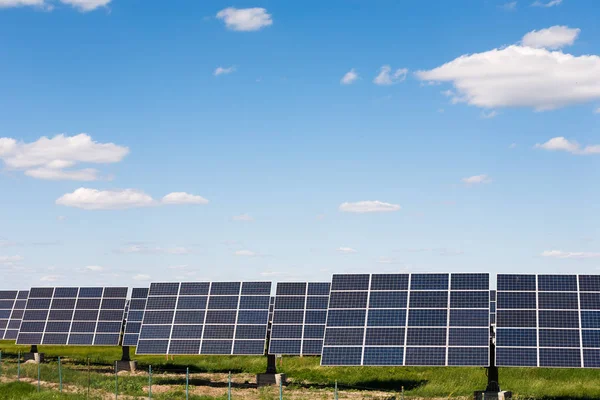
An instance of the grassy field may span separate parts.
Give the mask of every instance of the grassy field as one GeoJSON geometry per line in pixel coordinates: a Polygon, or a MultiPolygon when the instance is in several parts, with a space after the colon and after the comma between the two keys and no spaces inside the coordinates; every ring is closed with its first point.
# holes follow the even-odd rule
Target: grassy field
{"type": "MultiPolygon", "coordinates": [[[[285,357],[278,371],[287,374],[290,383],[285,389],[288,399],[332,398],[333,385],[336,380],[341,391],[340,398],[390,398],[404,386],[406,398],[468,398],[476,390],[486,388],[486,370],[482,368],[350,367],[320,367],[318,357],[285,357]]],[[[195,395],[191,399],[221,399],[226,392],[227,376],[231,371],[234,391],[238,398],[272,399],[278,397],[267,389],[258,392],[252,385],[255,381],[254,374],[264,372],[266,365],[266,357],[210,356],[176,356],[174,361],[167,361],[164,356],[135,356],[140,371],[135,374],[126,374],[119,377],[119,393],[135,396],[142,396],[147,392],[148,366],[152,364],[154,399],[182,398],[185,381],[185,369],[189,368],[195,395]],[[251,397],[250,393],[255,393],[257,397],[251,397]]],[[[502,389],[513,391],[519,399],[600,399],[600,370],[569,369],[504,368],[499,371],[502,389]]],[[[41,366],[42,381],[56,384],[58,380],[57,359],[59,355],[64,365],[63,373],[65,385],[72,387],[85,388],[90,378],[92,392],[103,398],[105,393],[114,393],[115,381],[110,366],[121,357],[120,347],[64,347],[40,346],[39,351],[46,354],[46,363],[41,366]],[[91,366],[89,378],[87,363],[89,357],[91,366]]],[[[10,342],[0,342],[3,359],[3,369],[5,381],[7,375],[16,374],[16,355],[19,350],[25,352],[29,351],[28,346],[17,346],[10,342]]],[[[70,399],[71,397],[34,397],[53,395],[45,392],[19,395],[15,397],[6,397],[10,391],[0,390],[0,399],[70,399]]],[[[22,376],[37,383],[37,365],[23,365],[22,376]]],[[[9,390],[29,390],[25,382],[9,390]]]]}

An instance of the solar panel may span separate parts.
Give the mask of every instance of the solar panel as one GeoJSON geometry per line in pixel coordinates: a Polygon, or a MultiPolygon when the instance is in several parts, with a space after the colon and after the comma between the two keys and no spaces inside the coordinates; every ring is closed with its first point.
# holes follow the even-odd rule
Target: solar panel
{"type": "Polygon", "coordinates": [[[333,275],[322,354],[321,365],[338,365],[485,366],[489,366],[489,328],[490,308],[489,274],[391,274],[333,275]]]}
{"type": "Polygon", "coordinates": [[[121,331],[128,288],[122,287],[59,287],[55,288],[34,288],[30,290],[16,344],[35,345],[41,344],[62,345],[118,345],[121,331]]]}
{"type": "Polygon", "coordinates": [[[0,291],[0,340],[15,340],[18,334],[28,295],[28,291],[0,291]]]}
{"type": "Polygon", "coordinates": [[[148,288],[132,288],[132,294],[127,312],[125,328],[123,338],[123,346],[137,346],[140,331],[149,290],[148,288]]]}
{"type": "Polygon", "coordinates": [[[182,283],[152,283],[149,290],[135,354],[215,354],[260,355],[264,354],[269,314],[271,282],[184,282],[182,283]]]}
{"type": "Polygon", "coordinates": [[[326,282],[281,282],[277,284],[269,349],[269,354],[302,355],[321,355],[329,299],[330,283],[326,282]]]}
{"type": "Polygon", "coordinates": [[[490,324],[495,326],[496,322],[496,290],[490,290],[490,324]]]}
{"type": "Polygon", "coordinates": [[[542,275],[498,274],[497,306],[496,353],[496,365],[502,366],[574,367],[593,368],[600,368],[600,308],[600,276],[590,275],[542,275]]]}

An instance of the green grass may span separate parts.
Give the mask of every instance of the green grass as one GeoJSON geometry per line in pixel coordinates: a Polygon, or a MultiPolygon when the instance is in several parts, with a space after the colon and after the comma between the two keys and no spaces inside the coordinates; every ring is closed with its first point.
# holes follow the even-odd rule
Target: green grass
{"type": "MultiPolygon", "coordinates": [[[[373,390],[395,392],[404,387],[407,398],[449,397],[472,396],[473,391],[486,388],[486,370],[482,368],[380,367],[320,367],[318,357],[284,357],[282,366],[278,366],[279,372],[286,373],[292,383],[287,389],[321,389],[332,390],[335,381],[341,390],[373,390]]],[[[583,369],[501,368],[500,373],[500,382],[503,389],[512,391],[519,399],[600,399],[600,370],[583,369]]],[[[65,366],[63,372],[65,384],[87,387],[88,375],[86,361],[89,356],[91,363],[91,388],[113,393],[115,383],[111,365],[121,357],[121,349],[117,347],[72,347],[40,346],[39,351],[45,353],[47,362],[41,366],[42,380],[50,382],[58,382],[57,359],[59,355],[65,366]]],[[[252,374],[264,372],[266,365],[266,357],[216,356],[176,356],[174,361],[167,361],[164,356],[135,356],[139,369],[144,370],[151,364],[155,375],[152,383],[176,385],[170,392],[153,396],[158,399],[178,398],[185,381],[184,373],[187,366],[191,373],[245,373],[252,374]],[[161,376],[165,372],[182,374],[177,378],[161,376]]],[[[121,377],[119,387],[120,393],[140,396],[144,394],[144,388],[147,384],[147,374],[121,377]]],[[[14,375],[16,355],[18,351],[29,352],[29,346],[15,346],[13,342],[0,342],[0,348],[5,362],[3,370],[14,375]]],[[[23,376],[37,379],[37,365],[23,365],[23,376]]],[[[213,399],[209,397],[191,397],[196,400],[213,399]]],[[[194,381],[195,385],[200,386],[206,382],[194,381]]]]}

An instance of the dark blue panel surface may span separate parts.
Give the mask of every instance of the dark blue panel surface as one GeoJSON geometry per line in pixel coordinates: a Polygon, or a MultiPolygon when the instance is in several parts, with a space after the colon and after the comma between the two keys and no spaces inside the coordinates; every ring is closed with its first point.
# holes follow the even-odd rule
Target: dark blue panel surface
{"type": "Polygon", "coordinates": [[[274,309],[277,310],[303,310],[305,307],[305,296],[279,296],[276,297],[274,309]]]}
{"type": "Polygon", "coordinates": [[[202,340],[201,354],[209,354],[220,355],[218,354],[224,355],[231,354],[232,350],[233,342],[232,340],[202,340]]]}
{"type": "Polygon", "coordinates": [[[329,366],[361,365],[362,355],[362,347],[324,347],[322,351],[321,365],[329,366]]]}
{"type": "MultiPolygon", "coordinates": [[[[329,310],[327,318],[327,327],[358,326],[364,326],[366,311],[364,310],[329,310]]],[[[370,319],[373,312],[369,312],[369,317],[370,319]]],[[[275,318],[277,317],[276,313],[274,317],[275,318]]]]}
{"type": "Polygon", "coordinates": [[[371,280],[371,290],[374,291],[408,291],[408,274],[373,274],[371,280]]]}
{"type": "Polygon", "coordinates": [[[302,340],[291,340],[275,339],[270,340],[269,354],[284,354],[299,355],[301,354],[302,340]]]}
{"type": "Polygon", "coordinates": [[[454,291],[450,293],[450,308],[467,308],[471,309],[482,308],[489,309],[489,291],[454,291]]]}
{"type": "Polygon", "coordinates": [[[271,332],[271,338],[278,339],[302,339],[303,325],[273,325],[271,332]]]}
{"type": "Polygon", "coordinates": [[[171,338],[174,339],[202,339],[203,325],[174,325],[172,329],[171,338]]]}
{"type": "Polygon", "coordinates": [[[479,326],[488,327],[488,322],[489,314],[487,310],[477,310],[455,309],[457,310],[450,309],[450,326],[457,327],[475,327],[479,326]]]}
{"type": "Polygon", "coordinates": [[[328,327],[325,333],[324,346],[362,346],[363,342],[364,332],[364,328],[332,328],[328,327]]]}
{"type": "Polygon", "coordinates": [[[577,275],[538,275],[538,291],[551,291],[553,292],[564,291],[577,292],[577,275]]]}
{"type": "Polygon", "coordinates": [[[306,293],[306,282],[281,282],[277,284],[276,292],[276,296],[304,296],[306,293]]]}
{"type": "Polygon", "coordinates": [[[537,347],[537,329],[528,329],[496,328],[496,346],[501,347],[537,347]]]}
{"type": "Polygon", "coordinates": [[[489,291],[489,273],[453,273],[451,276],[451,290],[482,290],[489,291]]]}
{"type": "Polygon", "coordinates": [[[213,282],[211,285],[210,292],[211,296],[214,295],[238,295],[240,292],[241,282],[213,282]]]}
{"type": "MultiPolygon", "coordinates": [[[[273,324],[302,324],[304,319],[304,311],[283,311],[275,310],[273,316],[273,324]]],[[[347,320],[350,320],[345,316],[349,311],[345,310],[331,310],[330,313],[334,319],[332,319],[332,324],[334,320],[338,323],[342,323],[347,320]]],[[[364,311],[363,313],[363,320],[364,318],[364,311]]],[[[355,310],[351,310],[352,313],[355,310]]]]}
{"type": "Polygon", "coordinates": [[[489,347],[490,335],[489,328],[450,328],[449,331],[448,346],[461,346],[465,347],[480,346],[489,347]]]}
{"type": "Polygon", "coordinates": [[[444,309],[441,310],[437,309],[410,309],[408,317],[408,326],[428,326],[426,327],[447,326],[447,319],[448,311],[444,309]]]}
{"type": "Polygon", "coordinates": [[[263,295],[270,296],[271,292],[271,282],[243,282],[242,285],[241,295],[263,295]]]}
{"type": "Polygon", "coordinates": [[[331,284],[327,282],[312,282],[308,283],[308,293],[306,293],[310,296],[328,296],[330,291],[330,288],[331,284]]]}
{"type": "Polygon", "coordinates": [[[234,344],[233,353],[235,355],[263,355],[265,351],[265,340],[236,340],[234,344]]]}
{"type": "MultiPolygon", "coordinates": [[[[371,327],[376,326],[405,326],[406,322],[406,314],[407,310],[403,309],[395,310],[388,310],[376,309],[374,310],[369,310],[368,317],[367,325],[371,327]]],[[[330,316],[332,311],[329,311],[330,316]]],[[[330,326],[329,321],[328,322],[328,326],[330,326]]]]}
{"type": "Polygon", "coordinates": [[[600,275],[579,275],[579,290],[583,292],[584,291],[591,291],[600,292],[600,275]]]}
{"type": "Polygon", "coordinates": [[[583,347],[586,348],[600,348],[600,330],[584,330],[586,329],[582,330],[582,337],[583,347]]]}
{"type": "Polygon", "coordinates": [[[410,290],[448,290],[449,286],[449,274],[411,274],[410,290]]]}
{"type": "Polygon", "coordinates": [[[399,366],[403,365],[404,347],[366,347],[364,350],[364,354],[363,365],[370,366],[399,366]]]}
{"type": "Polygon", "coordinates": [[[537,348],[514,348],[496,347],[496,366],[520,366],[527,367],[525,366],[533,367],[537,366],[537,348]]]}
{"type": "MultiPolygon", "coordinates": [[[[329,300],[329,308],[332,309],[340,308],[345,309],[349,309],[366,308],[367,302],[368,292],[331,292],[329,300]]],[[[276,306],[277,308],[277,301],[276,306]]]]}
{"type": "Polygon", "coordinates": [[[167,354],[169,342],[168,340],[139,340],[137,347],[136,352],[140,354],[167,354]]]}
{"type": "Polygon", "coordinates": [[[407,347],[405,361],[404,365],[411,366],[442,366],[446,364],[446,347],[407,347]]]}
{"type": "Polygon", "coordinates": [[[539,367],[581,367],[581,353],[579,349],[567,349],[545,348],[539,348],[539,367]]]}
{"type": "Polygon", "coordinates": [[[304,340],[303,343],[302,349],[302,353],[305,355],[321,355],[322,350],[322,346],[323,340],[304,340]]]}
{"type": "Polygon", "coordinates": [[[579,348],[581,346],[580,339],[580,330],[560,329],[539,329],[539,347],[553,347],[557,348],[564,347],[575,347],[579,348]]]}
{"type": "Polygon", "coordinates": [[[582,328],[595,328],[600,329],[600,311],[581,311],[581,322],[582,328]]]}
{"type": "Polygon", "coordinates": [[[401,328],[368,328],[366,333],[365,342],[366,346],[404,346],[404,340],[405,328],[403,327],[401,328]]]}
{"type": "Polygon", "coordinates": [[[209,292],[209,288],[210,284],[207,282],[182,282],[179,292],[180,296],[192,295],[201,296],[206,296],[209,292]]]}
{"type": "Polygon", "coordinates": [[[448,292],[438,291],[425,291],[419,292],[415,291],[411,291],[409,301],[409,308],[448,308],[448,292]]]}
{"type": "Polygon", "coordinates": [[[504,274],[497,274],[497,291],[536,291],[536,275],[504,274]]]}
{"type": "Polygon", "coordinates": [[[579,311],[554,311],[540,310],[538,315],[539,321],[538,326],[541,328],[579,328],[579,311]]]}
{"type": "Polygon", "coordinates": [[[169,354],[185,354],[196,355],[200,354],[201,340],[171,340],[170,345],[168,351],[169,354]]]}
{"type": "Polygon", "coordinates": [[[497,292],[497,309],[536,309],[536,292],[497,292]]]}
{"type": "Polygon", "coordinates": [[[540,292],[538,295],[538,305],[539,309],[554,309],[559,310],[578,309],[578,297],[577,293],[561,292],[557,293],[549,292],[540,292]]]}
{"type": "Polygon", "coordinates": [[[267,328],[266,325],[237,325],[235,333],[235,339],[255,339],[253,340],[260,339],[265,340],[267,328]]]}
{"type": "Polygon", "coordinates": [[[448,350],[448,366],[489,366],[489,348],[485,347],[450,347],[448,350]]]}
{"type": "Polygon", "coordinates": [[[589,368],[600,368],[600,349],[583,349],[584,367],[589,368]]]}
{"type": "Polygon", "coordinates": [[[329,298],[326,296],[308,296],[306,302],[306,309],[309,310],[327,310],[329,298]]]}
{"type": "Polygon", "coordinates": [[[498,309],[496,313],[496,322],[498,327],[513,327],[517,328],[522,327],[531,327],[535,328],[537,323],[537,312],[534,310],[502,310],[498,309]]]}
{"type": "Polygon", "coordinates": [[[369,300],[369,308],[407,308],[407,298],[408,292],[404,291],[397,291],[393,292],[387,291],[382,291],[378,292],[371,292],[369,300]]]}
{"type": "Polygon", "coordinates": [[[447,328],[407,328],[407,340],[406,342],[407,346],[446,346],[446,340],[447,328]]]}
{"type": "Polygon", "coordinates": [[[333,275],[331,287],[331,291],[337,291],[335,290],[343,291],[350,290],[367,291],[369,288],[369,284],[370,276],[367,274],[356,274],[354,275],[333,275]]]}

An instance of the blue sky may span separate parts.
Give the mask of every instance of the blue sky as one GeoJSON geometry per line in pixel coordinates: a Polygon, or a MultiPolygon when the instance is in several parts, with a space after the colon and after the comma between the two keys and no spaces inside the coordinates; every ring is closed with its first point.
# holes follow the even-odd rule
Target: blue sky
{"type": "Polygon", "coordinates": [[[600,7],[595,0],[493,1],[416,2],[367,1],[246,1],[0,0],[0,264],[4,289],[36,285],[119,284],[144,286],[158,280],[329,280],[332,273],[422,271],[558,273],[597,273],[600,261],[600,120],[600,7]]]}

